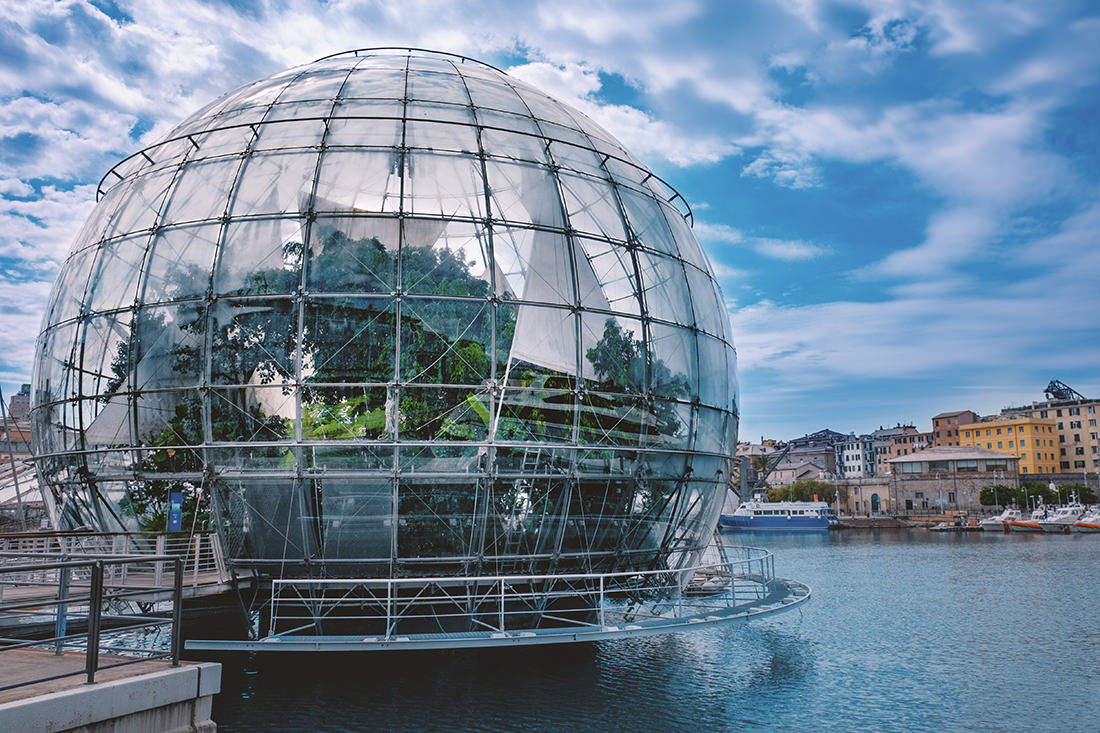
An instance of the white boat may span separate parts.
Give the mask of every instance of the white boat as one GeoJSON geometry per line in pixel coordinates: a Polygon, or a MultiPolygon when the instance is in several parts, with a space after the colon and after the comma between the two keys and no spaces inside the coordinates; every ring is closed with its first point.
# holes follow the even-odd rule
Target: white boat
{"type": "Polygon", "coordinates": [[[750,531],[807,531],[826,530],[838,524],[838,520],[827,503],[819,501],[809,502],[797,501],[767,502],[763,492],[757,492],[751,501],[742,502],[732,514],[721,514],[719,518],[720,528],[750,531]]]}
{"type": "Polygon", "coordinates": [[[1007,508],[1000,514],[996,516],[983,519],[979,523],[983,531],[1009,532],[1009,522],[1022,518],[1022,513],[1020,509],[1013,507],[1007,508]]]}
{"type": "Polygon", "coordinates": [[[1028,518],[1021,518],[1009,521],[1009,529],[1014,532],[1043,532],[1040,523],[1047,517],[1048,511],[1044,505],[1040,504],[1031,514],[1028,518]]]}
{"type": "Polygon", "coordinates": [[[1054,512],[1038,523],[1043,532],[1054,533],[1070,533],[1074,531],[1075,524],[1085,512],[1085,507],[1078,502],[1074,501],[1069,504],[1056,508],[1054,512]]]}
{"type": "Polygon", "coordinates": [[[1086,533],[1100,533],[1100,506],[1096,506],[1077,520],[1074,525],[1076,531],[1086,533]]]}

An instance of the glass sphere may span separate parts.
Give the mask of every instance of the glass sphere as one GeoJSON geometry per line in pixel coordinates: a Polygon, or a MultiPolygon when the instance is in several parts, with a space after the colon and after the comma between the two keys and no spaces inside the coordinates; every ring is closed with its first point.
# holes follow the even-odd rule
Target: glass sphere
{"type": "Polygon", "coordinates": [[[708,541],[725,496],[737,426],[735,354],[719,289],[690,228],[684,201],[589,118],[494,68],[462,57],[419,51],[369,50],[338,55],[265,78],[222,97],[104,176],[97,205],[78,235],[56,281],[37,348],[33,395],[34,442],[48,503],[64,528],[164,530],[170,494],[182,495],[185,527],[215,527],[232,563],[293,574],[365,575],[615,570],[692,562],[708,541]]]}

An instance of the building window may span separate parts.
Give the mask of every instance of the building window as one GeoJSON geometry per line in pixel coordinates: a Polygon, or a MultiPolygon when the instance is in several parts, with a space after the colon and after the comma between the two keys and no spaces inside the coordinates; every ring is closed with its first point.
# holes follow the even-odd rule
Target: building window
{"type": "Polygon", "coordinates": [[[919,499],[924,498],[924,493],[922,492],[915,492],[915,498],[919,499]]]}
{"type": "Polygon", "coordinates": [[[1079,461],[1075,461],[1074,463],[1074,467],[1077,468],[1084,468],[1085,464],[1085,461],[1081,460],[1079,461]]]}
{"type": "Polygon", "coordinates": [[[948,502],[953,504],[956,503],[956,496],[955,492],[948,492],[948,502]]]}
{"type": "Polygon", "coordinates": [[[956,464],[956,470],[959,472],[976,472],[978,469],[978,464],[977,460],[959,460],[956,464]]]}
{"type": "Polygon", "coordinates": [[[1043,418],[1047,418],[1048,416],[1048,411],[1044,411],[1046,410],[1040,412],[1040,417],[1043,418]]]}
{"type": "Polygon", "coordinates": [[[997,428],[996,431],[997,435],[1001,435],[1002,434],[1002,430],[1001,428],[997,428]]]}
{"type": "Polygon", "coordinates": [[[1078,407],[1073,407],[1069,408],[1069,415],[1080,415],[1080,408],[1078,407]]]}

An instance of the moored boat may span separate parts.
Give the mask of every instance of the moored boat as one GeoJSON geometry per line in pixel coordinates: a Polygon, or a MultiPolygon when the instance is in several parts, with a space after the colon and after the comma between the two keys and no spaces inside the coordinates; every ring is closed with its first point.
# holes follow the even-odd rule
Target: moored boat
{"type": "Polygon", "coordinates": [[[1052,533],[1070,533],[1074,531],[1076,523],[1085,512],[1085,507],[1075,501],[1069,504],[1056,508],[1054,512],[1038,523],[1042,531],[1052,533]]]}
{"type": "Polygon", "coordinates": [[[1040,504],[1031,514],[1028,518],[1020,518],[1009,522],[1009,527],[1012,532],[1043,532],[1042,528],[1039,523],[1047,517],[1048,512],[1045,506],[1040,504]]]}
{"type": "Polygon", "coordinates": [[[820,501],[807,502],[797,501],[771,502],[765,501],[763,493],[759,492],[749,501],[742,502],[733,513],[720,515],[719,526],[726,529],[754,531],[808,531],[827,530],[838,522],[837,517],[832,513],[828,504],[820,501]]]}
{"type": "Polygon", "coordinates": [[[1100,533],[1100,507],[1092,507],[1094,508],[1082,516],[1073,524],[1076,531],[1086,533],[1100,533]]]}
{"type": "Polygon", "coordinates": [[[988,517],[980,521],[979,525],[983,531],[988,531],[1009,532],[1009,522],[1022,518],[1022,513],[1020,509],[1012,507],[1006,509],[1000,514],[993,517],[988,517]]]}

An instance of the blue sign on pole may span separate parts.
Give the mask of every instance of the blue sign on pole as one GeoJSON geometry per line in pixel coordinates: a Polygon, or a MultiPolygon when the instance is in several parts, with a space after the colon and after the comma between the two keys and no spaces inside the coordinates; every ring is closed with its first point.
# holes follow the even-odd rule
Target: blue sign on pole
{"type": "Polygon", "coordinates": [[[172,532],[177,532],[182,530],[182,492],[172,492],[170,495],[170,503],[168,515],[167,531],[172,532]]]}

